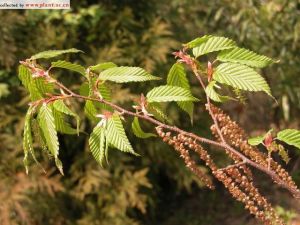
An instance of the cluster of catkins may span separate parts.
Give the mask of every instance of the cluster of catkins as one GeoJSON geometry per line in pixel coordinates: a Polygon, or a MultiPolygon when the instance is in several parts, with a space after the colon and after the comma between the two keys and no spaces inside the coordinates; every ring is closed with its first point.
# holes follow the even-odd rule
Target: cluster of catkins
{"type": "MultiPolygon", "coordinates": [[[[213,175],[226,187],[234,198],[244,204],[246,209],[258,219],[267,225],[282,225],[284,224],[276,214],[274,210],[264,197],[259,192],[253,183],[251,170],[235,155],[228,153],[230,157],[234,160],[235,164],[229,166],[225,168],[219,169],[213,161],[211,157],[205,149],[192,138],[179,133],[175,135],[170,132],[164,132],[162,127],[157,127],[156,129],[159,136],[161,137],[163,141],[172,146],[180,155],[183,159],[187,167],[208,187],[212,189],[215,188],[209,176],[198,168],[196,162],[191,157],[189,153],[190,150],[196,152],[199,156],[211,170],[213,175]]],[[[237,147],[241,147],[236,145],[238,143],[245,143],[242,148],[248,152],[248,156],[256,157],[255,162],[263,162],[263,165],[267,165],[266,159],[264,155],[257,151],[253,152],[248,144],[244,142],[244,133],[241,133],[242,130],[233,122],[220,110],[213,106],[213,112],[215,113],[225,138],[231,144],[237,147]]],[[[217,136],[216,130],[212,127],[213,133],[217,136]]],[[[271,164],[274,165],[275,162],[271,164]]]]}
{"type": "Polygon", "coordinates": [[[156,130],[158,134],[162,139],[165,142],[174,147],[175,150],[179,152],[180,156],[184,161],[186,165],[205,185],[211,189],[215,189],[209,176],[200,169],[199,168],[196,163],[191,157],[189,153],[189,149],[193,150],[198,153],[201,159],[206,162],[206,165],[213,171],[217,170],[217,168],[213,161],[211,159],[210,155],[199,145],[198,145],[196,141],[181,134],[171,136],[171,132],[164,132],[162,128],[160,127],[156,127],[156,130]]]}
{"type": "Polygon", "coordinates": [[[255,215],[255,217],[267,225],[284,225],[283,221],[277,216],[274,210],[271,206],[267,201],[266,198],[261,195],[258,190],[254,185],[251,179],[244,173],[244,169],[240,167],[229,166],[228,168],[220,169],[214,172],[213,173],[216,178],[221,181],[235,199],[241,202],[245,205],[245,208],[249,210],[251,214],[255,215]]]}
{"type": "MultiPolygon", "coordinates": [[[[242,153],[253,161],[260,165],[273,171],[277,174],[282,182],[283,182],[295,193],[296,197],[300,194],[300,192],[291,177],[285,169],[266,154],[262,152],[256,147],[249,145],[247,140],[248,140],[247,136],[242,128],[240,128],[236,122],[231,120],[229,116],[225,114],[222,110],[210,104],[210,107],[218,123],[221,132],[227,143],[239,149],[242,153]]],[[[215,137],[219,140],[220,138],[217,131],[215,125],[211,125],[211,130],[215,137]]],[[[237,162],[239,162],[239,160],[236,156],[231,157],[237,162]]],[[[275,179],[274,182],[278,182],[275,179]]],[[[208,105],[205,106],[208,107],[208,105]]]]}

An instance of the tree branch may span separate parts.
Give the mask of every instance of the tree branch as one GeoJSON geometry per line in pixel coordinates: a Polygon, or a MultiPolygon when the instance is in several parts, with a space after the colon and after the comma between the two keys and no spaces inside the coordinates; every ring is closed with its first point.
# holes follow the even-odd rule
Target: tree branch
{"type": "Polygon", "coordinates": [[[300,194],[297,189],[296,191],[290,187],[283,181],[280,178],[275,172],[258,164],[254,162],[238,151],[230,146],[225,142],[220,143],[197,135],[183,130],[175,126],[168,125],[161,122],[147,115],[140,114],[125,109],[113,103],[103,99],[85,96],[80,95],[75,93],[63,85],[63,84],[56,80],[52,81],[60,88],[71,94],[64,97],[69,98],[75,98],[99,102],[107,105],[111,107],[115,110],[123,114],[123,115],[127,115],[140,118],[149,122],[153,124],[161,127],[168,130],[185,135],[185,136],[190,137],[200,142],[204,143],[225,149],[226,149],[241,159],[243,163],[247,164],[263,172],[268,175],[279,185],[283,187],[292,193],[296,198],[300,198],[300,194]]]}

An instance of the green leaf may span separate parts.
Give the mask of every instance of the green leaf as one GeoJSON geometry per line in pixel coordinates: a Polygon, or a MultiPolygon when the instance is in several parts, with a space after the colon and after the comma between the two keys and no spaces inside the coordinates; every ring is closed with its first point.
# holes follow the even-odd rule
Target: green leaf
{"type": "Polygon", "coordinates": [[[23,143],[24,157],[23,161],[26,171],[27,175],[28,173],[28,166],[29,164],[28,159],[29,153],[31,154],[34,160],[37,164],[39,164],[37,160],[34,152],[33,143],[32,133],[31,122],[32,115],[33,111],[31,107],[30,107],[27,112],[25,118],[24,130],[23,137],[23,143]]]}
{"type": "Polygon", "coordinates": [[[213,52],[232,48],[236,45],[234,41],[230,39],[224,37],[210,36],[206,41],[202,43],[198,46],[194,48],[193,49],[193,53],[196,58],[202,55],[213,52]]]}
{"type": "Polygon", "coordinates": [[[127,137],[123,126],[120,117],[117,115],[113,115],[109,120],[108,118],[107,125],[106,134],[109,144],[118,149],[121,151],[127,152],[131,153],[135,155],[139,155],[136,153],[135,153],[127,137]]]}
{"type": "Polygon", "coordinates": [[[178,106],[190,116],[191,121],[193,121],[193,118],[194,106],[193,102],[187,101],[180,101],[182,102],[177,102],[178,106]]]}
{"type": "Polygon", "coordinates": [[[263,143],[263,141],[265,137],[265,134],[264,136],[260,136],[254,137],[248,139],[248,143],[253,146],[259,145],[259,144],[263,143]]]}
{"type": "Polygon", "coordinates": [[[64,174],[63,171],[62,164],[58,157],[59,153],[59,145],[57,133],[55,125],[55,121],[51,107],[45,104],[43,104],[40,109],[38,115],[38,122],[41,129],[46,142],[48,148],[52,156],[54,156],[55,163],[57,167],[62,175],[64,174]]]}
{"type": "MultiPolygon", "coordinates": [[[[89,100],[88,99],[85,103],[84,110],[85,114],[90,121],[95,122],[97,121],[97,118],[95,117],[97,113],[97,110],[93,101],[89,100]]],[[[83,83],[80,88],[80,94],[82,95],[91,97],[93,94],[92,88],[93,84],[93,80],[91,79],[90,78],[88,83],[83,83]]]]}
{"type": "Polygon", "coordinates": [[[208,97],[214,101],[219,102],[224,102],[233,98],[230,97],[228,96],[223,96],[218,94],[215,90],[216,81],[211,81],[207,86],[205,90],[206,93],[208,97]]]}
{"type": "Polygon", "coordinates": [[[38,77],[33,79],[33,82],[37,88],[41,95],[43,95],[43,96],[50,93],[53,93],[54,89],[54,87],[53,83],[46,82],[48,81],[43,77],[38,77]]]}
{"type": "Polygon", "coordinates": [[[277,133],[277,139],[286,143],[290,145],[292,145],[300,149],[300,131],[295,129],[286,129],[277,133]]]}
{"type": "Polygon", "coordinates": [[[252,67],[262,68],[267,66],[274,62],[272,59],[262,55],[260,55],[247,49],[235,47],[235,48],[227,50],[220,52],[217,58],[219,61],[226,62],[230,62],[243,64],[252,67]]]}
{"type": "Polygon", "coordinates": [[[151,137],[156,137],[156,135],[152,133],[145,133],[140,126],[139,121],[137,117],[136,118],[135,116],[132,124],[132,128],[133,132],[135,135],[136,136],[140,138],[144,138],[143,139],[151,137]]]}
{"type": "MultiPolygon", "coordinates": [[[[103,84],[98,85],[98,90],[100,93],[103,99],[110,101],[112,100],[111,95],[111,90],[105,83],[101,83],[103,84]]],[[[87,83],[83,83],[80,88],[80,95],[87,96],[91,93],[89,86],[89,84],[87,83]]]]}
{"type": "Polygon", "coordinates": [[[78,134],[78,131],[70,126],[70,124],[66,122],[64,118],[64,114],[54,109],[52,110],[53,114],[55,127],[58,132],[65,134],[69,134],[73,135],[74,134],[78,134]]]}
{"type": "Polygon", "coordinates": [[[111,91],[108,87],[107,85],[103,84],[102,84],[98,86],[98,89],[103,99],[110,101],[112,100],[111,95],[111,91]]]}
{"type": "Polygon", "coordinates": [[[59,153],[59,145],[58,138],[53,115],[52,109],[45,104],[43,104],[40,109],[38,115],[38,119],[39,125],[42,131],[46,141],[47,146],[50,152],[54,157],[55,158],[57,158],[59,153]]]}
{"type": "Polygon", "coordinates": [[[233,63],[221,63],[215,70],[213,76],[214,79],[219,82],[225,84],[229,85],[235,88],[238,88],[242,90],[251,91],[263,91],[267,93],[267,94],[271,96],[271,92],[269,86],[263,77],[250,67],[244,65],[233,63]]]}
{"type": "MultiPolygon", "coordinates": [[[[105,84],[104,83],[98,86],[98,90],[103,99],[108,101],[112,101],[111,95],[111,91],[109,87],[105,84]]],[[[96,102],[95,104],[101,109],[104,110],[109,111],[113,111],[111,106],[109,106],[103,103],[96,102]]]]}
{"type": "Polygon", "coordinates": [[[93,123],[94,122],[98,119],[95,117],[97,113],[97,110],[93,102],[89,100],[87,100],[85,104],[84,109],[85,114],[89,120],[90,119],[93,123]]]}
{"type": "Polygon", "coordinates": [[[53,103],[53,107],[58,111],[65,114],[75,117],[77,126],[76,125],[77,129],[77,134],[79,134],[80,120],[80,119],[79,115],[75,113],[70,109],[67,107],[63,101],[64,100],[57,100],[53,103]]]}
{"type": "Polygon", "coordinates": [[[161,103],[155,102],[151,102],[153,103],[148,103],[146,107],[147,111],[151,114],[157,119],[163,122],[166,121],[169,123],[171,123],[170,119],[167,116],[160,104],[161,103]]]}
{"type": "Polygon", "coordinates": [[[90,91],[89,86],[90,85],[86,82],[82,83],[79,89],[79,94],[85,96],[89,96],[90,91]]]}
{"type": "MultiPolygon", "coordinates": [[[[85,111],[85,112],[88,117],[91,121],[95,121],[96,120],[95,116],[99,110],[100,109],[108,111],[112,111],[112,108],[109,106],[103,103],[97,102],[93,102],[88,100],[87,102],[86,100],[85,111]]],[[[103,83],[99,85],[98,84],[98,89],[99,93],[102,97],[102,98],[106,100],[111,101],[111,91],[107,85],[103,83]]],[[[81,95],[92,97],[93,95],[92,88],[94,84],[95,79],[89,81],[90,83],[91,84],[85,83],[81,86],[80,91],[81,95]]]]}
{"type": "MultiPolygon", "coordinates": [[[[186,73],[183,65],[179,63],[175,63],[171,68],[168,74],[167,79],[167,84],[171,86],[176,86],[181,87],[191,92],[191,89],[188,80],[186,76],[186,73]]],[[[193,118],[193,114],[194,106],[193,102],[177,102],[180,108],[188,113],[191,119],[193,118]]]]}
{"type": "Polygon", "coordinates": [[[59,100],[54,101],[53,106],[56,110],[65,114],[75,117],[80,117],[75,113],[68,107],[67,107],[63,101],[64,100],[59,99],[59,100]]]}
{"type": "Polygon", "coordinates": [[[41,52],[34,55],[29,59],[34,60],[43,58],[46,59],[55,57],[59,56],[63,54],[70,53],[76,53],[83,52],[83,51],[73,48],[65,50],[50,50],[41,52]]]}
{"type": "Polygon", "coordinates": [[[22,65],[20,65],[19,68],[19,78],[21,81],[24,87],[29,91],[30,97],[31,100],[34,101],[41,99],[42,97],[34,81],[33,80],[31,72],[30,73],[29,69],[22,65]]]}
{"type": "Polygon", "coordinates": [[[88,67],[91,68],[89,69],[96,72],[100,72],[104,70],[116,67],[118,66],[115,63],[111,62],[103,62],[105,63],[100,63],[96,65],[88,67]]]}
{"type": "Polygon", "coordinates": [[[93,156],[100,165],[103,166],[103,162],[105,158],[107,150],[106,137],[105,132],[105,128],[98,126],[96,126],[93,130],[90,136],[89,140],[89,144],[90,150],[93,156]]]}
{"type": "Polygon", "coordinates": [[[142,82],[152,80],[159,80],[160,78],[152,75],[147,72],[143,69],[138,67],[127,67],[123,66],[125,67],[116,67],[107,69],[100,73],[98,79],[101,80],[107,80],[112,81],[118,83],[137,82],[142,82]]]}
{"type": "Polygon", "coordinates": [[[43,151],[48,153],[48,151],[46,141],[43,133],[38,123],[38,119],[36,119],[32,118],[31,125],[34,137],[34,139],[41,148],[43,151]]]}
{"type": "MultiPolygon", "coordinates": [[[[112,111],[112,108],[104,103],[94,102],[87,100],[84,109],[84,111],[87,116],[91,121],[96,122],[96,120],[97,120],[95,116],[99,110],[100,109],[108,111],[112,111]]],[[[103,99],[110,101],[111,101],[111,91],[109,87],[105,84],[104,83],[99,85],[98,86],[98,90],[103,99]]],[[[88,83],[83,83],[80,88],[80,95],[87,96],[91,97],[93,94],[90,87],[93,84],[89,85],[88,83]]],[[[91,82],[91,83],[95,81],[93,80],[89,81],[91,82]]]]}
{"type": "Polygon", "coordinates": [[[197,98],[193,97],[190,91],[180,87],[172,86],[164,85],[166,86],[161,86],[153,88],[150,92],[148,92],[146,97],[148,102],[157,102],[184,101],[199,101],[197,98]]]}
{"type": "Polygon", "coordinates": [[[178,86],[184,88],[188,90],[190,90],[190,86],[188,80],[186,76],[186,73],[183,65],[179,63],[175,63],[171,68],[168,74],[167,79],[167,84],[171,86],[178,86]]]}
{"type": "Polygon", "coordinates": [[[208,40],[208,39],[212,37],[211,35],[205,35],[201,37],[199,37],[183,45],[188,48],[193,48],[197,47],[208,40]]]}
{"type": "Polygon", "coordinates": [[[54,68],[62,68],[73,71],[77,72],[83,75],[84,77],[85,75],[85,68],[83,66],[69,62],[61,60],[54,62],[51,63],[51,67],[54,68]]]}
{"type": "Polygon", "coordinates": [[[20,65],[19,68],[19,78],[21,81],[24,87],[29,91],[30,97],[31,100],[34,101],[41,99],[45,95],[48,93],[53,93],[54,87],[55,86],[51,83],[47,82],[45,78],[43,77],[41,77],[33,78],[31,73],[29,69],[22,65],[20,65]]]}

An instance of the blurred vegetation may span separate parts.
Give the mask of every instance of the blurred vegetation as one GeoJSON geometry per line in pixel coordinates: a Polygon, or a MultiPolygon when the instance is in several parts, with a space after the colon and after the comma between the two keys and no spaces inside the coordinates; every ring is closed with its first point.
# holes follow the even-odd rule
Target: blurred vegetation
{"type": "MultiPolygon", "coordinates": [[[[169,66],[175,62],[171,52],[180,47],[180,43],[184,43],[200,35],[211,34],[227,36],[248,48],[281,61],[279,63],[263,71],[271,85],[277,103],[260,95],[250,96],[246,105],[233,104],[225,107],[234,118],[244,125],[246,129],[254,133],[268,130],[271,124],[274,128],[289,127],[299,128],[300,90],[300,2],[296,0],[277,0],[273,1],[261,0],[222,0],[216,1],[194,0],[138,0],[102,0],[72,1],[72,10],[32,10],[22,11],[0,10],[0,19],[2,23],[0,29],[0,151],[0,223],[4,225],[13,224],[42,224],[46,225],[73,224],[85,225],[128,224],[187,224],[191,225],[210,224],[255,224],[241,205],[233,202],[220,184],[215,192],[207,191],[184,166],[178,156],[165,145],[154,140],[138,140],[129,134],[134,147],[142,157],[138,158],[112,151],[109,166],[102,168],[94,161],[87,147],[87,135],[74,136],[60,136],[61,155],[66,176],[60,176],[52,164],[41,154],[39,158],[48,173],[44,174],[39,166],[33,164],[30,169],[30,174],[26,177],[22,159],[22,131],[25,113],[29,100],[16,75],[18,62],[40,51],[51,49],[65,49],[74,47],[82,50],[86,53],[69,60],[86,65],[90,65],[109,60],[121,65],[138,65],[165,79],[169,66]]],[[[300,209],[286,194],[273,187],[272,193],[266,180],[262,175],[261,179],[275,203],[280,203],[286,208],[279,208],[280,213],[290,221],[296,218],[295,213],[300,209]]],[[[137,98],[137,93],[144,92],[149,86],[139,85],[135,86],[115,86],[113,99],[129,107],[129,100],[137,98]]],[[[195,112],[195,124],[192,130],[207,135],[209,121],[200,107],[195,112]]],[[[179,114],[175,105],[168,108],[170,116],[178,126],[186,128],[191,126],[184,113],[179,114]]],[[[300,184],[300,160],[298,154],[291,151],[292,161],[289,167],[300,184]]],[[[61,73],[58,78],[68,85],[75,87],[79,84],[78,75],[70,73],[61,73]]],[[[80,128],[88,132],[92,129],[88,121],[83,121],[80,128]]],[[[221,154],[217,155],[222,163],[223,158],[221,154]]],[[[197,95],[197,88],[196,83],[194,88],[197,95]]],[[[82,109],[77,106],[79,114],[82,109]]]]}

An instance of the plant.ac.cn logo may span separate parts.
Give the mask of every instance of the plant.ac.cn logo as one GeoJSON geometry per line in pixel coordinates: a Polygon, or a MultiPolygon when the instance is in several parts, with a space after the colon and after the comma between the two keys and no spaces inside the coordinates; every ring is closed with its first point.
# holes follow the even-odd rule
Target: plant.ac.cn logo
{"type": "Polygon", "coordinates": [[[70,0],[5,0],[1,2],[0,3],[0,9],[70,9],[70,0]]]}

